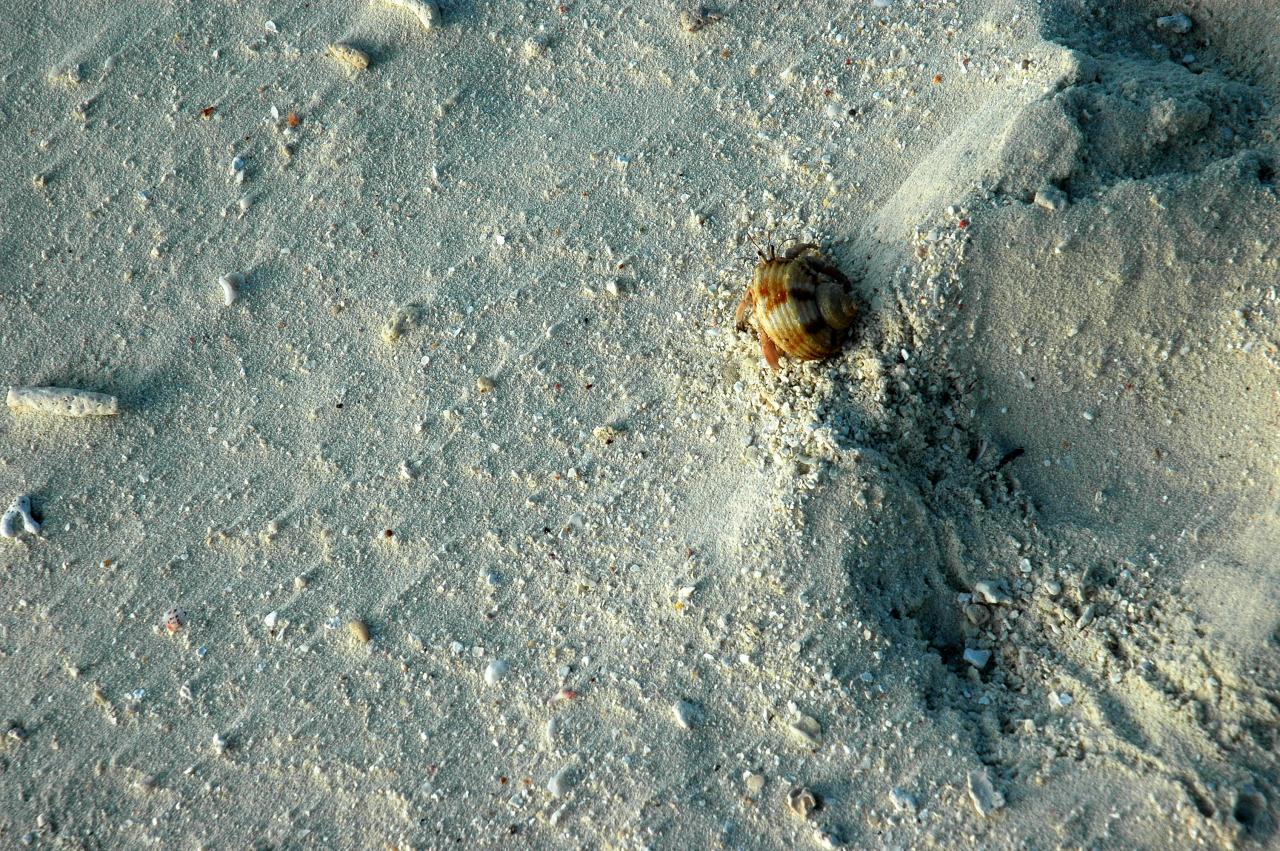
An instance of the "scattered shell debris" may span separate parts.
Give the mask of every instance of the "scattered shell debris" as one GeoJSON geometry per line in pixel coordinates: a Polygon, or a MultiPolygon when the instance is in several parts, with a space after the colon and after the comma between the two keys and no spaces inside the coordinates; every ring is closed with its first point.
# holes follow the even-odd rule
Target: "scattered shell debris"
{"type": "Polygon", "coordinates": [[[113,416],[119,414],[119,404],[117,397],[97,392],[54,386],[10,386],[7,396],[7,404],[10,409],[19,412],[28,412],[67,417],[113,416]]]}
{"type": "Polygon", "coordinates": [[[387,320],[381,332],[382,339],[388,343],[397,343],[403,335],[416,328],[420,325],[423,319],[423,309],[421,305],[416,303],[407,303],[396,308],[387,320]]]}
{"type": "Polygon", "coordinates": [[[681,29],[688,33],[695,33],[722,19],[722,15],[718,12],[710,10],[701,5],[697,5],[681,10],[678,16],[678,21],[681,29]]]}
{"type": "Polygon", "coordinates": [[[982,602],[994,605],[1006,605],[1013,602],[1012,598],[1004,588],[1002,581],[978,581],[973,588],[973,596],[982,602]]]}
{"type": "Polygon", "coordinates": [[[7,538],[15,538],[19,535],[18,524],[21,520],[22,530],[33,536],[40,534],[42,526],[31,513],[31,495],[23,493],[18,495],[0,518],[0,536],[7,538]]]}

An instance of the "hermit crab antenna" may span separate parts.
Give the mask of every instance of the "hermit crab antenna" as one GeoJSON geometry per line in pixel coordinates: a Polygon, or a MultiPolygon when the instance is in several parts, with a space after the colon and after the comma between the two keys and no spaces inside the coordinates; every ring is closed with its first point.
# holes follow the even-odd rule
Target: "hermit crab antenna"
{"type": "Polygon", "coordinates": [[[765,255],[750,233],[746,233],[749,240],[756,249],[757,255],[759,258],[764,259],[765,255]]]}

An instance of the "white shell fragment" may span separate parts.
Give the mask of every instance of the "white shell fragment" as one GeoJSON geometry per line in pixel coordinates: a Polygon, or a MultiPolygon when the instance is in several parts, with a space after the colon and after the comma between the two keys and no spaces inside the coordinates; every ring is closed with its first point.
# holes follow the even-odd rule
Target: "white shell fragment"
{"type": "Polygon", "coordinates": [[[806,715],[802,715],[791,723],[788,728],[794,738],[808,747],[816,749],[823,744],[823,731],[820,723],[813,717],[806,715]]]}
{"type": "Polygon", "coordinates": [[[353,75],[368,69],[371,63],[370,57],[362,51],[350,45],[343,43],[334,43],[327,47],[328,55],[341,65],[347,72],[353,75]]]}
{"type": "Polygon", "coordinates": [[[1034,197],[1034,203],[1043,209],[1051,211],[1059,211],[1068,206],[1068,198],[1065,192],[1054,186],[1046,185],[1037,191],[1034,197]]]}
{"type": "Polygon", "coordinates": [[[688,730],[699,724],[702,719],[702,713],[700,708],[687,700],[677,700],[671,708],[677,724],[682,728],[688,730]]]}
{"type": "Polygon", "coordinates": [[[218,282],[222,292],[223,302],[225,306],[232,306],[238,298],[239,292],[245,281],[245,276],[241,273],[229,273],[221,276],[218,282]]]}
{"type": "Polygon", "coordinates": [[[18,523],[20,519],[24,531],[32,535],[38,535],[41,530],[41,525],[31,513],[31,507],[30,496],[26,494],[19,494],[0,519],[0,536],[7,538],[15,538],[18,534],[18,523]]]}
{"type": "Polygon", "coordinates": [[[551,777],[547,784],[547,789],[553,797],[560,798],[567,794],[574,784],[577,778],[572,766],[564,766],[551,777]]]}
{"type": "Polygon", "coordinates": [[[119,414],[118,399],[111,395],[69,388],[46,386],[24,387],[10,386],[7,396],[7,406],[17,412],[29,412],[68,417],[110,416],[119,414]]]}
{"type": "Polygon", "coordinates": [[[485,682],[489,685],[495,685],[507,676],[510,670],[510,663],[504,660],[493,660],[487,667],[484,673],[485,682]]]}
{"type": "Polygon", "coordinates": [[[975,809],[981,817],[987,817],[1004,807],[1006,802],[1003,795],[993,787],[986,770],[969,771],[967,778],[967,786],[970,799],[975,809]]]}
{"type": "Polygon", "coordinates": [[[441,20],[439,9],[432,0],[380,0],[383,4],[404,10],[414,15],[424,29],[429,30],[439,25],[441,20]]]}

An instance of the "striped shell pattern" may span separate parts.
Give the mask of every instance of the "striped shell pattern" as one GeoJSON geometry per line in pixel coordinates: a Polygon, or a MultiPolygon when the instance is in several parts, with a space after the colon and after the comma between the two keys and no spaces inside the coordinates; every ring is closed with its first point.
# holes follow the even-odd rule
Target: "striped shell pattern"
{"type": "Polygon", "coordinates": [[[844,342],[845,332],[853,323],[857,313],[849,279],[824,256],[814,243],[801,243],[789,247],[780,257],[771,245],[766,253],[762,251],[751,282],[737,312],[737,326],[745,331],[747,314],[753,317],[765,358],[774,369],[779,368],[778,353],[797,359],[813,360],[826,358],[837,353],[844,342]]]}

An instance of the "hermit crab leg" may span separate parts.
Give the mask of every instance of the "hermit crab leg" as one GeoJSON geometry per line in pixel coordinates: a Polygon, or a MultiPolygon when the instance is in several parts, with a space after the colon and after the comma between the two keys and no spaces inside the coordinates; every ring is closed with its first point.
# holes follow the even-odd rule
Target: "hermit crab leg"
{"type": "Polygon", "coordinates": [[[763,355],[773,370],[780,369],[779,355],[778,350],[772,339],[761,329],[758,333],[763,355]]]}
{"type": "Polygon", "coordinates": [[[746,316],[748,312],[753,306],[753,301],[749,290],[744,296],[737,309],[735,319],[735,323],[737,330],[741,331],[746,330],[746,316]]]}
{"type": "Polygon", "coordinates": [[[786,248],[782,256],[784,260],[791,260],[808,251],[812,251],[816,253],[820,253],[820,247],[814,243],[803,243],[798,242],[786,248]]]}

